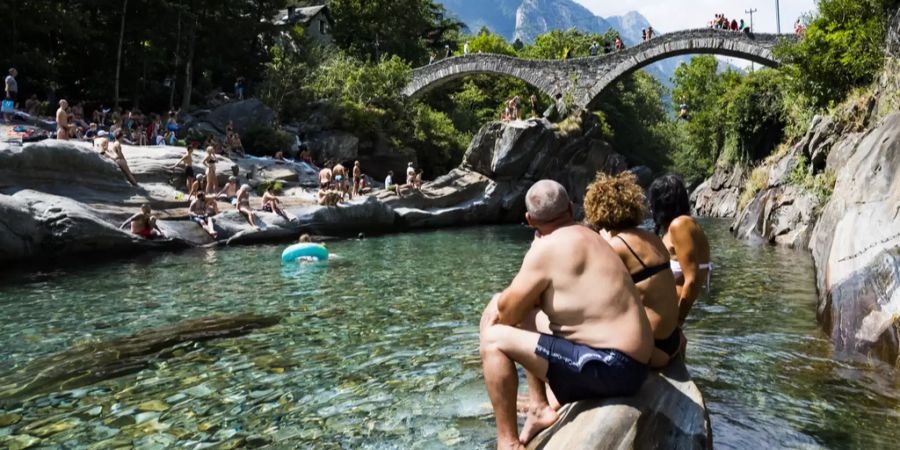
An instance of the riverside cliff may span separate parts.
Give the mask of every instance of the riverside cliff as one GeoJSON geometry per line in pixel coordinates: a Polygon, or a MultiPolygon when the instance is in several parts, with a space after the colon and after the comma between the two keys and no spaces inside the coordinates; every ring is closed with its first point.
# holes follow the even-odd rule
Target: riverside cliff
{"type": "Polygon", "coordinates": [[[736,171],[720,165],[716,174],[694,192],[695,210],[701,214],[736,218],[732,228],[736,236],[811,251],[816,267],[819,298],[818,318],[825,331],[830,334],[838,352],[860,352],[900,367],[900,176],[900,103],[897,92],[900,84],[900,20],[900,14],[894,18],[890,29],[885,69],[877,85],[870,93],[856,96],[827,116],[815,116],[806,135],[785,153],[771,157],[751,174],[735,175],[736,171]],[[751,199],[742,210],[732,206],[742,194],[751,199]],[[745,184],[756,192],[746,192],[745,184]]]}

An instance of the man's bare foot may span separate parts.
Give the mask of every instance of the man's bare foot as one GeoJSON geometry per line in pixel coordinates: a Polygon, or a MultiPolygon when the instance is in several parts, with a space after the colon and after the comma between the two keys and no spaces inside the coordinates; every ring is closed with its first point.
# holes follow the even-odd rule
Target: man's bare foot
{"type": "Polygon", "coordinates": [[[538,434],[545,429],[553,425],[559,418],[558,412],[548,405],[544,405],[536,408],[529,408],[524,426],[519,437],[520,444],[526,444],[538,434]]]}
{"type": "Polygon", "coordinates": [[[499,450],[525,450],[524,445],[517,441],[502,442],[498,439],[497,448],[499,450]]]}

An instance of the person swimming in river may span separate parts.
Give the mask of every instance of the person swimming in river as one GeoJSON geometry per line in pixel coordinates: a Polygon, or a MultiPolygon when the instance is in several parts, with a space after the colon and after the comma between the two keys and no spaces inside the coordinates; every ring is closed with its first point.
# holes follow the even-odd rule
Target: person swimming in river
{"type": "Polygon", "coordinates": [[[549,405],[544,383],[548,382],[560,403],[565,404],[585,399],[633,395],[638,391],[649,373],[648,363],[653,352],[653,339],[649,323],[638,293],[624,265],[606,241],[596,232],[574,222],[574,208],[564,187],[555,181],[541,180],[526,193],[526,221],[536,232],[536,238],[525,257],[519,272],[508,287],[492,299],[483,313],[480,324],[480,351],[486,387],[495,413],[498,449],[522,449],[535,436],[558,420],[559,414],[549,405]],[[525,367],[529,390],[529,407],[522,433],[517,432],[516,399],[518,380],[515,362],[525,367]]]}
{"type": "Polygon", "coordinates": [[[650,363],[651,367],[658,368],[666,366],[683,348],[684,338],[678,325],[679,319],[675,279],[670,267],[668,250],[658,235],[639,227],[647,216],[643,190],[638,184],[634,174],[627,172],[612,176],[600,172],[593,183],[588,187],[584,200],[585,221],[603,236],[628,269],[639,294],[650,323],[655,342],[655,348],[650,363]]]}
{"type": "Polygon", "coordinates": [[[236,200],[234,204],[237,211],[247,220],[249,224],[255,228],[259,228],[256,222],[256,216],[250,205],[250,197],[251,187],[245,183],[237,192],[236,196],[236,200]]]}
{"type": "Polygon", "coordinates": [[[649,190],[649,201],[655,226],[655,233],[663,235],[662,239],[669,253],[671,269],[675,277],[679,308],[679,325],[683,324],[694,303],[704,288],[708,291],[712,270],[711,253],[708,238],[699,225],[690,214],[690,203],[686,187],[681,179],[674,175],[666,175],[654,181],[649,190]]]}
{"type": "Polygon", "coordinates": [[[132,216],[120,225],[120,230],[131,224],[131,233],[145,239],[151,239],[157,237],[165,237],[165,235],[158,226],[157,221],[157,217],[151,214],[151,209],[149,205],[145,204],[141,206],[141,211],[132,216]]]}

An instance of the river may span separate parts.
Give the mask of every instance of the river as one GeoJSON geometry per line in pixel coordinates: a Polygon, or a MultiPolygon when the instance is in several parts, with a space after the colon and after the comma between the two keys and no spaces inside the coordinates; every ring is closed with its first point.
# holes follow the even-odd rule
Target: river
{"type": "MultiPolygon", "coordinates": [[[[532,234],[525,227],[509,226],[436,231],[330,243],[335,258],[327,265],[281,265],[279,246],[200,249],[109,263],[85,263],[47,271],[13,271],[0,277],[0,373],[21,370],[28,362],[80,343],[98,341],[205,315],[253,312],[280,315],[282,324],[242,337],[208,342],[138,373],[84,387],[35,398],[0,412],[12,425],[0,428],[0,444],[6,435],[41,434],[42,444],[55,448],[78,448],[100,442],[100,446],[133,445],[137,448],[204,448],[214,443],[273,442],[280,446],[326,448],[489,448],[493,442],[492,414],[481,381],[476,324],[489,295],[505,286],[516,271],[532,234]]],[[[712,422],[716,448],[896,448],[900,427],[900,377],[891,367],[834,357],[829,341],[816,326],[813,264],[808,254],[734,240],[723,221],[703,221],[710,236],[716,265],[710,295],[700,300],[686,326],[689,368],[706,399],[712,422]]]]}

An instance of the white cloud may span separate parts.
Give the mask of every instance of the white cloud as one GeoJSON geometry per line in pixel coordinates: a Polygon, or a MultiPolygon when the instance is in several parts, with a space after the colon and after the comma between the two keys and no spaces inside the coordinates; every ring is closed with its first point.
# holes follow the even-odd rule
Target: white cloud
{"type": "MultiPolygon", "coordinates": [[[[575,0],[596,14],[604,17],[623,14],[630,11],[637,11],[646,17],[651,24],[662,32],[705,27],[715,14],[725,14],[729,19],[733,18],[739,20],[743,18],[749,25],[750,17],[744,11],[751,8],[759,10],[752,17],[757,32],[776,32],[776,0],[590,0],[575,0]]],[[[780,0],[781,22],[781,33],[792,33],[794,21],[802,14],[815,10],[815,0],[780,0]]]]}

